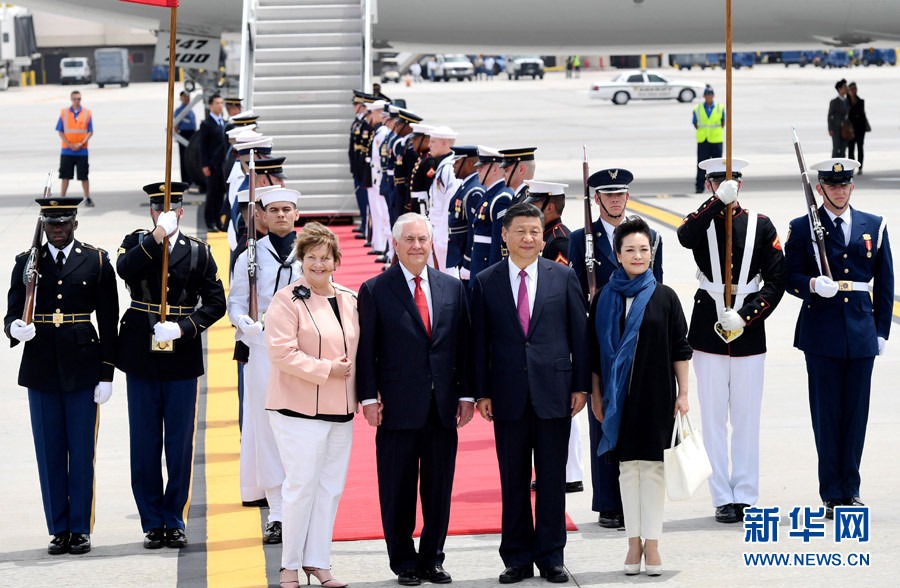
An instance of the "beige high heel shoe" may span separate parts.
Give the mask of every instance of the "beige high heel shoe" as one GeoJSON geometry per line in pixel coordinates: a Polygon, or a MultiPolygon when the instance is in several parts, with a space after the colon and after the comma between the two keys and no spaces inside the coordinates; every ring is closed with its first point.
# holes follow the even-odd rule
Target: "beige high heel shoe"
{"type": "Polygon", "coordinates": [[[320,584],[326,588],[344,588],[350,585],[334,578],[331,574],[330,569],[307,567],[303,566],[303,570],[307,577],[307,584],[310,585],[310,576],[316,577],[320,584]]]}
{"type": "Polygon", "coordinates": [[[281,569],[280,574],[280,588],[300,588],[298,570],[281,569]]]}

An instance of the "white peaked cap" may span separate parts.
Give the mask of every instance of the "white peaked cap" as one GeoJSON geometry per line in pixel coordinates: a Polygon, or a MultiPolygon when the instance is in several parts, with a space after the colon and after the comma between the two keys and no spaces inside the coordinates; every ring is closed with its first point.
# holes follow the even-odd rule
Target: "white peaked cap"
{"type": "Polygon", "coordinates": [[[564,189],[570,185],[567,184],[535,180],[525,180],[531,194],[537,194],[564,195],[565,193],[564,189]]]}
{"type": "Polygon", "coordinates": [[[457,133],[453,131],[450,127],[446,126],[439,126],[434,128],[426,133],[431,136],[432,139],[456,139],[457,133]]]}

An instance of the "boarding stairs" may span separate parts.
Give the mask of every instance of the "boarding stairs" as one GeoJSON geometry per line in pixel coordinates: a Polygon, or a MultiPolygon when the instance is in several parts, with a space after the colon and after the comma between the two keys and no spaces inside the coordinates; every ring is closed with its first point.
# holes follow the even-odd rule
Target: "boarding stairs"
{"type": "Polygon", "coordinates": [[[345,217],[357,213],[347,154],[350,127],[353,119],[352,90],[363,86],[364,22],[364,0],[256,0],[252,85],[252,109],[260,115],[259,131],[274,138],[273,154],[287,158],[284,168],[287,186],[302,192],[300,208],[304,215],[334,214],[345,217]]]}

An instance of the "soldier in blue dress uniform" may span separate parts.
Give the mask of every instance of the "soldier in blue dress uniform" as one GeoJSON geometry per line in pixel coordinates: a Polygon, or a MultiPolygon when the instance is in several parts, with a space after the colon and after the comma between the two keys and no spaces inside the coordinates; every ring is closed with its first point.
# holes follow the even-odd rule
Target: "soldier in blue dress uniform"
{"type": "Polygon", "coordinates": [[[499,150],[504,158],[500,166],[504,172],[504,180],[502,185],[496,185],[493,193],[489,195],[490,201],[489,210],[492,226],[490,264],[497,263],[508,256],[508,250],[502,237],[503,217],[509,206],[523,201],[527,195],[527,186],[524,180],[533,178],[535,168],[534,159],[536,148],[529,147],[499,150]]]}
{"type": "Polygon", "coordinates": [[[854,209],[848,204],[854,187],[853,174],[859,163],[852,159],[836,158],[815,163],[810,169],[818,171],[817,192],[825,198],[818,215],[827,234],[825,241],[826,255],[833,279],[822,274],[807,215],[792,220],[784,249],[788,292],[801,299],[802,304],[796,327],[794,345],[804,352],[807,365],[810,409],[818,459],[819,492],[826,508],[826,516],[832,519],[834,507],[842,505],[860,506],[860,466],[867,424],[874,358],[883,354],[891,327],[894,289],[893,263],[885,220],[879,216],[854,209]]]}
{"type": "Polygon", "coordinates": [[[150,197],[150,214],[156,226],[151,230],[137,230],[126,236],[118,251],[117,272],[127,285],[132,300],[121,321],[117,367],[126,373],[128,400],[132,489],[145,533],[144,546],[150,550],[166,546],[180,549],[188,543],[184,531],[190,496],[198,390],[197,378],[204,373],[202,333],[226,313],[226,302],[216,263],[207,244],[180,232],[177,220],[183,215],[182,195],[188,184],[171,182],[171,211],[163,212],[163,183],[148,184],[144,189],[150,197]],[[162,245],[167,234],[169,247],[166,322],[160,322],[162,245]],[[160,466],[164,450],[168,479],[164,488],[160,466]]]}
{"type": "Polygon", "coordinates": [[[392,223],[401,215],[405,213],[410,199],[410,174],[416,157],[416,153],[412,144],[414,136],[412,125],[421,123],[421,117],[405,109],[400,109],[399,116],[400,120],[397,125],[396,130],[399,138],[392,147],[393,153],[394,181],[395,189],[393,209],[390,211],[392,223]]]}
{"type": "MultiPolygon", "coordinates": [[[[500,166],[503,160],[502,153],[492,148],[484,146],[478,146],[479,161],[476,166],[478,170],[480,182],[484,188],[484,193],[478,206],[471,218],[471,226],[472,240],[470,270],[470,285],[474,284],[474,279],[476,275],[500,259],[491,261],[493,234],[493,218],[491,214],[491,205],[497,195],[505,188],[504,171],[500,166]]],[[[507,198],[512,195],[507,193],[507,198]]]]}
{"type": "Polygon", "coordinates": [[[375,101],[375,97],[355,89],[352,101],[354,112],[354,119],[351,125],[348,155],[351,175],[353,179],[355,195],[360,213],[360,227],[353,231],[357,233],[356,238],[365,239],[368,222],[368,195],[363,183],[365,160],[364,152],[367,147],[367,143],[371,130],[366,118],[366,104],[375,101]]]}
{"type": "MultiPolygon", "coordinates": [[[[612,243],[613,231],[624,219],[627,202],[630,197],[629,187],[634,175],[626,169],[611,168],[598,171],[589,177],[588,185],[594,192],[594,200],[600,210],[599,218],[592,223],[594,274],[598,291],[607,284],[612,274],[619,266],[612,243]]],[[[589,413],[591,481],[593,490],[592,509],[599,514],[598,523],[605,528],[620,528],[624,526],[618,476],[618,465],[607,452],[602,459],[596,455],[602,433],[600,423],[589,413]]],[[[586,268],[584,227],[570,233],[568,257],[569,263],[578,277],[586,300],[589,293],[586,268]]],[[[658,233],[651,229],[652,238],[651,247],[652,252],[651,267],[657,281],[662,284],[663,274],[662,238],[658,233]]]]}
{"type": "Polygon", "coordinates": [[[25,273],[30,251],[16,256],[8,298],[5,331],[13,347],[25,342],[17,383],[27,389],[42,500],[49,533],[54,536],[48,547],[50,555],[87,553],[91,548],[90,535],[93,525],[95,444],[99,417],[99,406],[111,396],[116,352],[118,304],[114,271],[105,251],[74,239],[77,206],[82,197],[38,198],[47,243],[39,248],[35,262],[38,279],[35,295],[33,321],[26,324],[22,318],[26,301],[25,273]],[[97,331],[90,321],[95,312],[97,331]]]}
{"type": "Polygon", "coordinates": [[[484,187],[480,185],[478,172],[475,166],[478,162],[478,151],[477,146],[453,146],[452,150],[456,158],[454,164],[454,172],[461,183],[458,189],[451,200],[449,210],[449,238],[447,258],[447,268],[459,267],[460,277],[468,286],[469,272],[467,246],[469,242],[470,216],[470,198],[480,200],[484,187]]]}

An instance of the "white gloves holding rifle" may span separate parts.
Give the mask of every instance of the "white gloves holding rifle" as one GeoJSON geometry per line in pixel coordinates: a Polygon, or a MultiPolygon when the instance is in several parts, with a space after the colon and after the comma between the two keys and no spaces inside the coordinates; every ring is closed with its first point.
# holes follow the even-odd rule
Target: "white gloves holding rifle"
{"type": "Polygon", "coordinates": [[[100,381],[95,388],[94,395],[94,400],[96,404],[103,404],[108,401],[112,393],[112,382],[108,382],[100,381]]]}
{"type": "Polygon", "coordinates": [[[10,335],[21,342],[27,342],[34,338],[36,334],[34,323],[26,324],[22,319],[15,319],[10,325],[10,335]]]}
{"type": "Polygon", "coordinates": [[[832,279],[823,275],[814,278],[813,290],[815,293],[824,298],[832,298],[838,293],[838,284],[832,279]]]}

